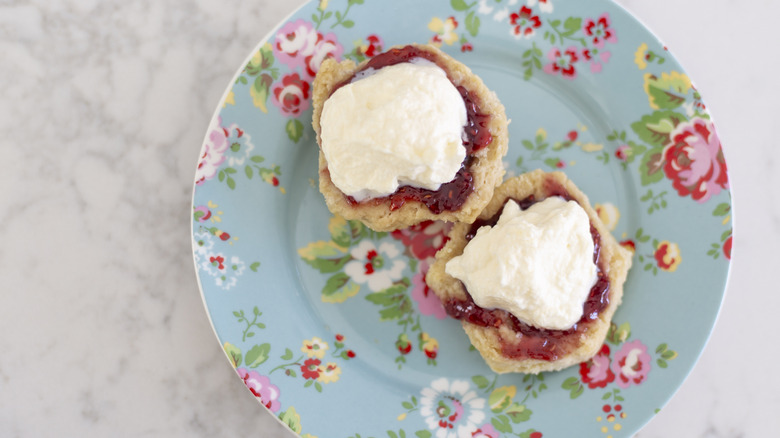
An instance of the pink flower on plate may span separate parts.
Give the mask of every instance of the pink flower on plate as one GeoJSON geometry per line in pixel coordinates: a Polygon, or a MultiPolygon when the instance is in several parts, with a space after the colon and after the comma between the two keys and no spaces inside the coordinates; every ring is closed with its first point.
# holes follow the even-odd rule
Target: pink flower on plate
{"type": "Polygon", "coordinates": [[[196,185],[201,185],[215,176],[219,167],[226,160],[225,153],[229,145],[226,134],[221,124],[221,117],[215,120],[210,127],[208,135],[203,146],[203,152],[198,162],[195,179],[196,185]]]}
{"type": "Polygon", "coordinates": [[[249,371],[243,368],[235,369],[244,382],[248,389],[259,399],[262,404],[272,412],[277,412],[280,408],[280,403],[278,400],[280,393],[279,388],[271,383],[268,377],[260,375],[257,371],[249,371]]]}
{"type": "Polygon", "coordinates": [[[212,214],[210,210],[207,205],[199,205],[193,208],[193,214],[194,220],[200,223],[205,222],[211,218],[212,214]]]}
{"type": "Polygon", "coordinates": [[[580,368],[579,372],[583,383],[587,384],[590,389],[603,388],[615,379],[615,375],[610,368],[610,349],[605,343],[599,352],[594,357],[587,361],[580,364],[580,368]]]}
{"type": "Polygon", "coordinates": [[[305,59],[314,53],[315,47],[318,41],[318,33],[311,23],[299,18],[298,20],[286,23],[278,32],[275,37],[273,47],[274,56],[282,63],[287,65],[292,70],[305,65],[305,59]]]}
{"type": "Polygon", "coordinates": [[[447,316],[446,311],[435,293],[430,289],[425,280],[429,267],[429,261],[422,261],[420,264],[419,273],[413,276],[412,281],[412,299],[417,303],[420,313],[426,315],[433,316],[438,319],[445,319],[447,316]]]}
{"type": "Polygon", "coordinates": [[[490,423],[486,423],[478,428],[475,432],[472,433],[472,438],[500,438],[501,435],[490,423]]]}
{"type": "Polygon", "coordinates": [[[577,47],[572,46],[562,51],[558,47],[553,47],[548,53],[547,57],[551,62],[545,65],[542,69],[549,74],[560,74],[567,79],[572,80],[576,77],[576,70],[575,65],[579,60],[580,52],[577,47]]]}
{"type": "Polygon", "coordinates": [[[409,248],[412,253],[417,259],[422,260],[435,256],[436,252],[444,246],[448,239],[446,235],[452,226],[440,221],[426,221],[419,224],[404,229],[393,231],[392,236],[400,241],[409,248]]]}
{"type": "Polygon", "coordinates": [[[296,117],[309,108],[310,102],[310,84],[300,77],[299,73],[293,73],[284,76],[283,78],[272,86],[272,103],[279,108],[283,115],[288,116],[296,117]]]}
{"type": "Polygon", "coordinates": [[[637,340],[624,344],[616,355],[611,365],[612,370],[616,376],[616,382],[618,386],[624,389],[632,385],[639,385],[646,379],[651,367],[651,358],[647,351],[647,347],[637,340]]]}
{"type": "Polygon", "coordinates": [[[628,158],[630,151],[630,147],[627,145],[623,144],[618,147],[615,152],[615,157],[622,161],[626,161],[628,158]]]}
{"type": "Polygon", "coordinates": [[[603,48],[606,42],[613,43],[617,43],[617,37],[614,29],[610,27],[611,23],[610,18],[608,13],[604,13],[595,21],[589,18],[584,21],[583,30],[586,36],[590,38],[594,46],[598,48],[603,48]]]}
{"type": "Polygon", "coordinates": [[[711,196],[716,195],[723,189],[728,188],[728,179],[725,159],[723,155],[719,138],[711,121],[697,117],[688,122],[681,123],[670,134],[670,143],[664,147],[663,155],[665,160],[664,173],[672,182],[680,197],[690,195],[695,200],[701,203],[706,202],[711,196]]]}
{"type": "Polygon", "coordinates": [[[603,69],[603,64],[607,63],[611,57],[611,52],[607,51],[592,50],[588,49],[583,49],[582,56],[584,61],[590,63],[590,68],[592,73],[600,73],[603,69]]]}
{"type": "Polygon", "coordinates": [[[328,58],[332,58],[338,61],[342,56],[344,49],[338,42],[337,37],[334,33],[329,33],[325,35],[318,34],[316,43],[312,53],[305,57],[305,70],[310,78],[314,78],[322,62],[328,58]]]}

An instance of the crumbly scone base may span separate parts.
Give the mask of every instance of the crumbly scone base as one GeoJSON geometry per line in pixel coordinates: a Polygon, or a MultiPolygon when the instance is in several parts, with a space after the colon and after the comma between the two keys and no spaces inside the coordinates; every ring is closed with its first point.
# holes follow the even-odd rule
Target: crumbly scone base
{"type": "MultiPolygon", "coordinates": [[[[477,152],[471,168],[473,179],[474,190],[459,210],[434,214],[422,202],[408,201],[398,209],[391,211],[389,199],[371,200],[350,206],[345,196],[332,182],[325,157],[320,148],[319,159],[319,187],[331,212],[349,220],[359,220],[376,231],[390,231],[410,226],[429,219],[456,222],[472,223],[492,197],[494,189],[502,182],[504,171],[502,160],[508,149],[508,123],[504,107],[499,100],[469,68],[432,45],[411,44],[421,49],[433,53],[445,68],[456,87],[461,85],[478,96],[481,112],[491,115],[488,128],[494,140],[489,145],[477,152]]],[[[319,121],[324,103],[338,84],[349,78],[362,66],[348,60],[339,63],[327,58],[322,64],[313,84],[313,111],[312,124],[317,137],[317,144],[321,144],[319,121]]]]}
{"type": "MultiPolygon", "coordinates": [[[[623,285],[632,262],[632,253],[619,245],[591,206],[586,196],[561,172],[546,173],[541,170],[536,170],[508,180],[495,190],[494,197],[478,218],[488,219],[494,216],[503,206],[507,198],[524,199],[531,195],[541,199],[546,198],[545,185],[547,180],[552,179],[563,187],[583,208],[601,237],[601,258],[605,272],[610,282],[609,304],[599,315],[599,319],[591,323],[588,332],[581,335],[580,346],[569,354],[554,361],[531,359],[518,360],[506,357],[501,353],[500,330],[508,331],[506,338],[514,334],[511,328],[503,326],[499,329],[483,327],[462,321],[463,327],[473,344],[493,371],[497,373],[519,372],[536,374],[540,372],[559,370],[582,362],[591,358],[600,350],[610,325],[613,314],[621,302],[623,293],[623,285]]],[[[445,265],[452,258],[461,254],[467,243],[465,236],[470,228],[470,224],[460,223],[454,226],[449,234],[450,240],[436,255],[436,260],[426,275],[426,281],[443,303],[449,299],[466,299],[467,293],[461,282],[445,273],[445,265]]]]}

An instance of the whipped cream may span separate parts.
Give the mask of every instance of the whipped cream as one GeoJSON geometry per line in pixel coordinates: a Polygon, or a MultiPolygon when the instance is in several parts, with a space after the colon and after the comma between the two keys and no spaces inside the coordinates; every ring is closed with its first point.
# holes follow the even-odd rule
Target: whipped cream
{"type": "Polygon", "coordinates": [[[370,198],[386,196],[396,191],[399,186],[406,185],[433,190],[454,179],[466,155],[462,139],[467,117],[464,101],[443,70],[430,61],[418,58],[410,62],[402,63],[371,71],[338,89],[325,101],[320,121],[321,129],[321,147],[327,161],[331,180],[344,193],[359,201],[370,198]]]}
{"type": "Polygon", "coordinates": [[[550,197],[522,211],[516,202],[508,200],[496,225],[480,227],[475,236],[465,247],[462,255],[455,257],[446,264],[445,272],[463,282],[476,304],[484,308],[498,308],[509,311],[520,320],[535,327],[559,330],[571,328],[582,316],[584,303],[597,279],[597,268],[593,260],[594,245],[590,231],[589,217],[582,207],[574,201],[566,201],[559,197],[550,197]]]}

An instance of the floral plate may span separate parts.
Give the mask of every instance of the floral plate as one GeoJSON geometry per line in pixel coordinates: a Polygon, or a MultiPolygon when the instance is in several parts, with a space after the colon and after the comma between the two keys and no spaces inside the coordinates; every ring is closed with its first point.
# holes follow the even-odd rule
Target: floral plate
{"type": "Polygon", "coordinates": [[[609,1],[546,0],[410,1],[325,0],[306,4],[261,42],[235,76],[209,127],[197,167],[193,201],[193,253],[203,299],[220,343],[241,380],[263,406],[293,431],[305,437],[490,437],[631,436],[665,404],[692,368],[708,338],[721,304],[728,272],[732,238],[730,193],[722,147],[700,94],[665,47],[624,10],[609,1]],[[471,347],[458,322],[449,318],[423,279],[435,252],[444,244],[446,225],[434,222],[391,233],[375,233],[358,223],[331,216],[317,188],[317,147],[311,125],[311,81],[324,58],[365,60],[390,45],[430,41],[471,67],[502,100],[510,118],[510,149],[505,161],[509,175],[537,168],[563,170],[585,192],[619,241],[636,252],[623,299],[602,350],[592,360],[560,372],[535,375],[494,375],[471,347]]]}

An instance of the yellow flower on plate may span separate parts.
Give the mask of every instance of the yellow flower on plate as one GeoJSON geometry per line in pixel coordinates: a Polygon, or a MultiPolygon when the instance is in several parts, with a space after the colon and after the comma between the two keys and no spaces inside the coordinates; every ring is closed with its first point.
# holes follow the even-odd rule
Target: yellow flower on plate
{"type": "Polygon", "coordinates": [[[443,20],[438,17],[434,17],[429,23],[428,26],[429,30],[438,34],[431,40],[434,45],[440,46],[442,42],[446,43],[447,45],[451,45],[458,41],[458,35],[453,31],[457,28],[458,24],[454,17],[450,17],[445,20],[443,20]]]}
{"type": "Polygon", "coordinates": [[[587,142],[589,143],[584,143],[580,144],[581,147],[584,152],[588,152],[588,153],[601,151],[604,147],[603,144],[594,143],[592,142],[587,142]]]}
{"type": "Polygon", "coordinates": [[[224,101],[223,100],[222,108],[225,108],[227,104],[234,105],[235,105],[235,95],[233,91],[231,90],[227,95],[224,101]]]}
{"type": "Polygon", "coordinates": [[[649,47],[646,43],[642,43],[635,53],[634,63],[638,66],[641,71],[647,68],[646,58],[648,51],[649,47]]]}
{"type": "Polygon", "coordinates": [[[321,359],[323,358],[328,348],[328,344],[318,337],[314,337],[310,340],[304,340],[301,350],[304,353],[310,358],[317,357],[315,358],[321,359]]]}
{"type": "Polygon", "coordinates": [[[600,204],[596,203],[594,207],[599,217],[604,224],[610,231],[614,231],[619,221],[620,217],[620,213],[617,207],[610,203],[606,203],[600,204]]]}
{"type": "Polygon", "coordinates": [[[319,10],[323,11],[327,8],[329,0],[320,0],[319,5],[319,10]]]}
{"type": "Polygon", "coordinates": [[[661,241],[658,245],[654,254],[658,267],[667,272],[674,272],[678,267],[681,262],[680,248],[677,244],[667,241],[661,241]]]}
{"type": "Polygon", "coordinates": [[[508,386],[502,386],[492,391],[488,399],[488,407],[494,412],[499,412],[501,411],[510,405],[516,395],[517,391],[516,387],[513,385],[508,386]]]}
{"type": "Polygon", "coordinates": [[[223,346],[224,351],[228,357],[233,367],[235,368],[239,365],[241,358],[241,350],[234,345],[227,342],[225,342],[223,346]]]}
{"type": "Polygon", "coordinates": [[[249,62],[250,65],[256,68],[260,67],[262,64],[263,59],[262,52],[258,50],[259,51],[255,52],[249,62]]]}
{"type": "Polygon", "coordinates": [[[428,333],[423,332],[420,336],[421,347],[425,354],[429,359],[435,359],[437,356],[439,345],[438,341],[434,338],[427,334],[428,333]]]}
{"type": "Polygon", "coordinates": [[[330,362],[324,365],[319,366],[319,377],[316,379],[320,382],[325,383],[329,383],[333,382],[338,381],[341,373],[341,369],[336,363],[330,362]]]}

